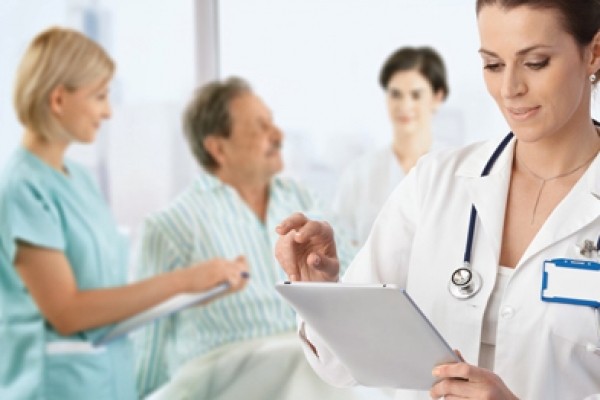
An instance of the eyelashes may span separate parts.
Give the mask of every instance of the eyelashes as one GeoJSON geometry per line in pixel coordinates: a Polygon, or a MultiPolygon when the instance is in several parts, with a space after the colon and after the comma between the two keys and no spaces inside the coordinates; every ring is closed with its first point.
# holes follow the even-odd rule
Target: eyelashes
{"type": "Polygon", "coordinates": [[[491,64],[486,64],[484,67],[485,70],[489,70],[490,71],[495,72],[500,68],[501,64],[497,63],[489,63],[491,64]]]}
{"type": "MultiPolygon", "coordinates": [[[[417,101],[421,99],[422,95],[422,91],[413,91],[407,94],[406,95],[407,96],[409,96],[413,101],[417,101]]],[[[400,92],[394,91],[390,91],[389,93],[388,91],[388,96],[392,99],[396,100],[401,99],[405,96],[404,94],[400,92]]]]}
{"type": "Polygon", "coordinates": [[[534,63],[526,63],[527,66],[535,70],[539,70],[549,65],[550,58],[549,57],[544,60],[540,62],[534,63]]]}
{"type": "MultiPolygon", "coordinates": [[[[550,57],[546,57],[543,61],[537,62],[530,62],[523,64],[526,66],[531,69],[535,71],[540,70],[548,66],[550,62],[550,57]]],[[[484,69],[493,72],[499,71],[501,67],[505,65],[501,63],[489,63],[484,65],[484,69]]]]}

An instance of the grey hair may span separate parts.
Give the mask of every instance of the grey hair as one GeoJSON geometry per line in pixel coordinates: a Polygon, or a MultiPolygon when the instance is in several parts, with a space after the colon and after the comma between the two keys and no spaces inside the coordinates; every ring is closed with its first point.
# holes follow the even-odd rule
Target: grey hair
{"type": "Polygon", "coordinates": [[[212,81],[196,90],[183,115],[183,130],[187,141],[194,156],[200,165],[210,172],[218,169],[218,164],[206,149],[204,145],[205,139],[209,136],[216,136],[226,138],[230,137],[232,125],[229,107],[232,100],[244,93],[252,92],[252,88],[244,79],[237,77],[231,77],[223,81],[212,81]]]}

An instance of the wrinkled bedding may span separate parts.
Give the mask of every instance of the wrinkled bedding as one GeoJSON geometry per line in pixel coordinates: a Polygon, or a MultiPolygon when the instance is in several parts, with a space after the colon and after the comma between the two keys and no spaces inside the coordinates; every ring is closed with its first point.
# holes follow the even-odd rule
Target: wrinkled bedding
{"type": "Polygon", "coordinates": [[[393,398],[392,392],[379,389],[359,387],[353,388],[336,388],[327,384],[318,377],[305,359],[298,336],[295,332],[282,335],[245,342],[230,344],[219,348],[182,366],[170,381],[147,398],[147,400],[179,400],[190,399],[231,400],[236,399],[257,400],[389,400],[393,398]]]}

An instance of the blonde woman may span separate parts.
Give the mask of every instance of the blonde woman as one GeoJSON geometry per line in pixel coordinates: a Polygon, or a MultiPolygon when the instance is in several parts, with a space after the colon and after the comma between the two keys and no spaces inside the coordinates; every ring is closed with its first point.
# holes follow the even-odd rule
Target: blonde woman
{"type": "Polygon", "coordinates": [[[233,261],[215,260],[170,272],[132,285],[126,285],[126,243],[119,235],[116,224],[97,187],[84,169],[63,156],[73,142],[93,143],[101,122],[112,115],[107,91],[116,66],[103,49],[80,33],[69,29],[51,28],[38,35],[27,49],[19,67],[16,79],[14,102],[18,117],[25,128],[21,147],[16,150],[0,177],[0,330],[0,399],[136,399],[132,350],[128,339],[121,339],[98,349],[89,344],[112,324],[129,317],[179,293],[205,290],[221,282],[230,281],[232,291],[244,287],[247,266],[243,258],[233,261]]]}

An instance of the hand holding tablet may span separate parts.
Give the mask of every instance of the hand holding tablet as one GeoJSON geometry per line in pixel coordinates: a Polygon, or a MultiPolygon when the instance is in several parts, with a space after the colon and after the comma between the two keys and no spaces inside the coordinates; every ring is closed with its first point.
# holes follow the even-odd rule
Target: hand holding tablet
{"type": "Polygon", "coordinates": [[[404,290],[393,285],[375,284],[368,285],[358,284],[296,282],[286,282],[275,285],[277,290],[320,337],[324,343],[347,368],[358,383],[365,386],[386,387],[400,389],[429,390],[437,381],[432,375],[432,371],[437,365],[460,362],[460,358],[445,341],[404,290]]]}

